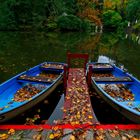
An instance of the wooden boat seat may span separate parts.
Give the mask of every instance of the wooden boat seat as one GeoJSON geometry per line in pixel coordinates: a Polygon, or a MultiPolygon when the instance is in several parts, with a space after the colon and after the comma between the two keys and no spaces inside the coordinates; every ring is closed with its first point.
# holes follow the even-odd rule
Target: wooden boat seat
{"type": "Polygon", "coordinates": [[[54,82],[54,80],[50,78],[46,78],[39,76],[31,76],[23,75],[25,76],[21,76],[17,79],[20,80],[28,81],[37,82],[50,83],[54,82]]]}
{"type": "Polygon", "coordinates": [[[95,81],[98,82],[132,82],[132,79],[129,77],[91,77],[94,78],[95,81]]]}

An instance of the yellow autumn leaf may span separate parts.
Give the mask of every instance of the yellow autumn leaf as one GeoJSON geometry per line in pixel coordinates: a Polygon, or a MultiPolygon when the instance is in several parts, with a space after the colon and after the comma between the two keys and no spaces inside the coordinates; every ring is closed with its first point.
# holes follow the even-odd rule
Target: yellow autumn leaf
{"type": "Polygon", "coordinates": [[[8,135],[4,133],[5,134],[0,134],[0,140],[4,140],[8,139],[8,135]]]}
{"type": "Polygon", "coordinates": [[[94,118],[90,115],[87,117],[90,119],[94,118]]]}
{"type": "Polygon", "coordinates": [[[49,137],[50,139],[54,139],[54,137],[55,139],[54,134],[50,134],[49,137]]]}
{"type": "Polygon", "coordinates": [[[61,135],[61,133],[54,133],[54,137],[60,137],[61,135]]]}
{"type": "Polygon", "coordinates": [[[70,138],[70,140],[76,140],[75,137],[76,136],[71,135],[70,138]]]}
{"type": "Polygon", "coordinates": [[[8,132],[9,135],[14,135],[15,134],[15,130],[14,129],[10,129],[8,132]]]}

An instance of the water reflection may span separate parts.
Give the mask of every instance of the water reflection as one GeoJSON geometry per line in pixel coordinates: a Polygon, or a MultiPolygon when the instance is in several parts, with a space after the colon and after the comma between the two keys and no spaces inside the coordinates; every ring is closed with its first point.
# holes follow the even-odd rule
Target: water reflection
{"type": "Polygon", "coordinates": [[[99,56],[103,55],[107,57],[111,60],[114,60],[116,64],[122,64],[133,74],[140,79],[140,61],[138,61],[140,58],[139,51],[140,53],[140,45],[136,44],[129,40],[121,40],[119,36],[114,33],[102,33],[104,34],[99,33],[95,34],[75,33],[51,33],[31,32],[27,33],[23,32],[0,32],[0,39],[1,37],[0,44],[0,83],[8,79],[14,75],[38,64],[44,61],[55,61],[66,62],[66,54],[67,50],[73,52],[88,53],[90,57],[90,61],[97,61],[99,56]]]}

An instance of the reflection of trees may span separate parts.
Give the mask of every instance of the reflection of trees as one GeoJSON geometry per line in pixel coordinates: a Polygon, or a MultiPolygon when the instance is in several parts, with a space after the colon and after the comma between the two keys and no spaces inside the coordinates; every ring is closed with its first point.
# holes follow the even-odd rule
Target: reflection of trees
{"type": "Polygon", "coordinates": [[[102,34],[98,33],[94,36],[92,37],[91,37],[85,42],[80,45],[80,49],[89,54],[91,60],[93,60],[94,56],[94,50],[97,46],[97,45],[99,42],[102,34]]]}

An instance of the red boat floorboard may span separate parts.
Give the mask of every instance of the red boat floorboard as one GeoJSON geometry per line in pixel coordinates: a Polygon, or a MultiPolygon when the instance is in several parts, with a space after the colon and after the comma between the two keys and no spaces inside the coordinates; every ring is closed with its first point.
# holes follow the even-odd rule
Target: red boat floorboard
{"type": "Polygon", "coordinates": [[[67,85],[66,95],[65,100],[64,107],[63,112],[64,110],[63,120],[64,124],[73,124],[71,125],[79,124],[87,124],[85,123],[94,124],[99,123],[97,120],[92,108],[90,100],[90,97],[88,91],[88,86],[86,82],[86,77],[85,72],[83,68],[70,68],[69,71],[67,85]]]}

